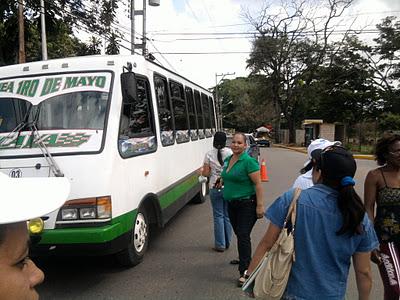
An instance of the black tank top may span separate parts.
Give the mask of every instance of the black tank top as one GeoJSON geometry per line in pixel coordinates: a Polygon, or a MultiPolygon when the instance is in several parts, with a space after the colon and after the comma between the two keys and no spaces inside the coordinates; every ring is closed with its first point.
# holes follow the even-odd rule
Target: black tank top
{"type": "Polygon", "coordinates": [[[388,187],[386,181],[383,171],[380,169],[383,179],[385,183],[385,187],[381,188],[378,192],[377,206],[377,210],[375,220],[375,229],[377,234],[380,241],[389,242],[393,242],[400,243],[400,188],[396,188],[388,187]]]}

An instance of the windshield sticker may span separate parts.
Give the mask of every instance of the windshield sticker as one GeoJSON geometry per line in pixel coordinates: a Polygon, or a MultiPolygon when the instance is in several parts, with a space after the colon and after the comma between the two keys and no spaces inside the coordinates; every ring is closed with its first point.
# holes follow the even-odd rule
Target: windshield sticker
{"type": "Polygon", "coordinates": [[[39,148],[39,142],[43,142],[47,147],[78,147],[85,143],[89,141],[91,135],[84,132],[66,133],[59,133],[41,134],[39,140],[35,137],[29,132],[19,135],[15,134],[10,136],[4,136],[0,137],[0,149],[30,148],[39,148]]]}
{"type": "Polygon", "coordinates": [[[35,105],[48,98],[57,95],[79,91],[93,91],[108,92],[111,84],[111,73],[85,73],[83,74],[66,74],[55,76],[45,76],[34,78],[19,78],[7,80],[0,80],[0,98],[7,97],[17,97],[28,101],[35,105]]]}

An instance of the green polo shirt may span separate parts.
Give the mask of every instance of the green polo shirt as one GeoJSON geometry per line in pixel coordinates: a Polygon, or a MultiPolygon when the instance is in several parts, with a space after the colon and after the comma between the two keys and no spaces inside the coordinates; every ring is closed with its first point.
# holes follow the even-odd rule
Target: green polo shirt
{"type": "Polygon", "coordinates": [[[255,172],[260,170],[259,164],[255,159],[251,157],[245,152],[241,154],[238,160],[228,172],[227,171],[228,166],[232,156],[225,159],[224,163],[224,167],[221,175],[223,179],[224,184],[223,195],[225,200],[230,201],[242,199],[253,195],[256,193],[255,189],[255,185],[251,179],[248,174],[255,172]]]}

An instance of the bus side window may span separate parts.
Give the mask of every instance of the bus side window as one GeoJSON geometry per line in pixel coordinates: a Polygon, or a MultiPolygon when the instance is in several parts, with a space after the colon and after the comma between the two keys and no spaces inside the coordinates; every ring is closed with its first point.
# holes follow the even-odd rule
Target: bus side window
{"type": "Polygon", "coordinates": [[[170,88],[174,114],[175,128],[176,141],[179,143],[187,142],[190,140],[189,133],[189,122],[188,118],[187,107],[184,94],[183,85],[173,81],[170,81],[170,88]]]}
{"type": "Polygon", "coordinates": [[[207,138],[211,137],[212,136],[211,127],[210,109],[209,105],[208,96],[202,93],[201,96],[203,111],[204,118],[205,122],[205,134],[207,138]]]}
{"type": "Polygon", "coordinates": [[[214,102],[212,97],[209,97],[210,116],[211,116],[212,133],[214,134],[216,131],[216,124],[215,111],[214,102]]]}
{"type": "Polygon", "coordinates": [[[151,101],[148,81],[142,78],[137,77],[136,81],[137,95],[136,99],[129,98],[129,100],[123,103],[120,121],[119,146],[119,150],[123,158],[124,157],[129,157],[141,154],[152,152],[156,150],[156,139],[154,127],[154,116],[151,101]]]}
{"type": "Polygon", "coordinates": [[[174,144],[175,137],[174,134],[174,130],[173,111],[172,109],[168,91],[168,87],[167,80],[159,75],[154,75],[154,82],[156,99],[158,107],[158,111],[160,128],[161,142],[163,146],[166,146],[174,144]]]}
{"type": "Polygon", "coordinates": [[[201,101],[200,94],[196,89],[194,92],[194,97],[196,108],[198,123],[198,129],[199,127],[198,134],[200,139],[204,139],[205,137],[204,131],[205,127],[204,120],[203,109],[201,101]]]}
{"type": "Polygon", "coordinates": [[[189,120],[189,124],[191,140],[194,141],[194,140],[198,140],[198,123],[196,111],[196,108],[193,96],[193,92],[191,88],[187,87],[185,89],[186,95],[186,99],[188,108],[189,120]]]}

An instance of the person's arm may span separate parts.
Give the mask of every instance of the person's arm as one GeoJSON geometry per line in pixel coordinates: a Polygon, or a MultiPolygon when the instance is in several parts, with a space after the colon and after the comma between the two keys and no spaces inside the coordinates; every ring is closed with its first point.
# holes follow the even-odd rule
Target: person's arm
{"type": "Polygon", "coordinates": [[[211,173],[211,168],[209,164],[208,163],[204,163],[201,169],[201,173],[200,175],[207,177],[209,177],[211,173]]]}
{"type": "Polygon", "coordinates": [[[250,172],[249,176],[252,181],[255,185],[257,202],[256,212],[257,214],[257,218],[263,218],[264,214],[264,204],[263,193],[263,189],[260,177],[260,172],[258,171],[255,172],[251,173],[250,172]]]}
{"type": "Polygon", "coordinates": [[[266,252],[270,250],[276,241],[280,233],[281,229],[277,226],[272,223],[270,223],[266,232],[262,239],[259,243],[254,254],[247,271],[249,275],[250,274],[252,273],[263,257],[266,252]]]}
{"type": "Polygon", "coordinates": [[[372,286],[372,276],[370,262],[370,252],[358,252],[353,255],[353,263],[356,279],[357,286],[359,295],[359,300],[368,300],[372,286]]]}
{"type": "Polygon", "coordinates": [[[364,183],[364,205],[367,213],[372,223],[374,222],[375,212],[375,207],[377,191],[377,180],[376,176],[373,171],[370,171],[367,175],[367,176],[364,183]]]}
{"type": "MultiPolygon", "coordinates": [[[[364,185],[364,205],[369,218],[371,220],[372,224],[374,223],[375,213],[375,207],[377,191],[377,177],[374,171],[369,171],[365,180],[364,185]]],[[[382,263],[381,257],[378,249],[373,249],[375,250],[372,250],[370,258],[374,263],[378,264],[378,265],[382,263]]]]}

